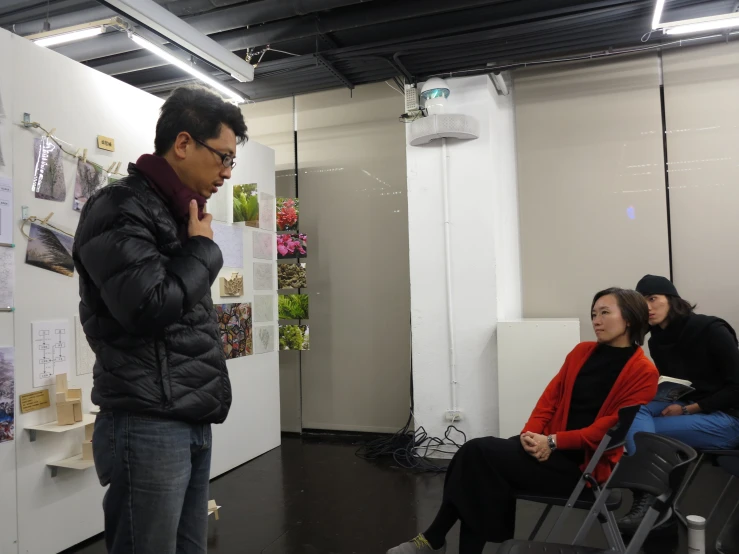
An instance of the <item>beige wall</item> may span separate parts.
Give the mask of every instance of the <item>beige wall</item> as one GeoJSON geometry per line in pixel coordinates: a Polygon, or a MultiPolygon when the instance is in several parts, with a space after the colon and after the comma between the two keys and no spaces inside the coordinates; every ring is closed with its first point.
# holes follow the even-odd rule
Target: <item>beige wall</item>
{"type": "MultiPolygon", "coordinates": [[[[302,353],[302,372],[295,352],[281,353],[281,378],[283,431],[304,428],[395,432],[408,418],[410,366],[410,307],[405,146],[405,128],[397,119],[404,110],[403,96],[383,83],[355,88],[353,95],[344,89],[296,97],[299,166],[300,230],[308,235],[309,250],[307,264],[310,309],[311,351],[302,353]]],[[[277,195],[294,195],[292,98],[252,105],[244,107],[252,136],[276,150],[277,195]]]]}
{"type": "Polygon", "coordinates": [[[633,287],[644,273],[669,274],[669,266],[658,57],[651,55],[638,58],[623,58],[617,61],[562,66],[515,72],[516,114],[524,317],[580,317],[582,339],[592,340],[593,334],[589,319],[590,303],[594,293],[609,286],[633,287]]]}

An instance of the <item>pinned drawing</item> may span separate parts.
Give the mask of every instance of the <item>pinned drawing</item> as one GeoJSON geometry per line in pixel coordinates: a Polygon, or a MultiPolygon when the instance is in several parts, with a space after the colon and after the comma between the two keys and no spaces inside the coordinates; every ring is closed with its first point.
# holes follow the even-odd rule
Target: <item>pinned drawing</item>
{"type": "Polygon", "coordinates": [[[15,397],[14,390],[14,347],[0,347],[0,443],[14,440],[14,401],[15,397]]]}
{"type": "Polygon", "coordinates": [[[244,263],[243,252],[243,227],[228,224],[212,223],[212,229],[214,234],[213,239],[219,247],[222,253],[224,267],[233,268],[242,268],[244,263]]]}
{"type": "Polygon", "coordinates": [[[0,247],[0,308],[12,308],[14,304],[15,268],[14,249],[7,247],[0,247]]]}
{"type": "Polygon", "coordinates": [[[271,194],[259,192],[259,203],[261,206],[265,206],[265,209],[261,210],[259,214],[259,227],[264,230],[275,231],[275,211],[266,207],[275,206],[275,197],[271,194]]]}
{"type": "Polygon", "coordinates": [[[253,257],[259,259],[274,260],[274,250],[273,246],[275,242],[272,233],[258,232],[256,231],[252,233],[253,249],[253,257]]]}
{"type": "Polygon", "coordinates": [[[243,275],[235,272],[229,277],[220,277],[220,296],[225,297],[238,297],[243,295],[243,275]]]}
{"type": "Polygon", "coordinates": [[[32,186],[36,198],[41,199],[62,202],[66,199],[66,189],[61,156],[61,149],[51,138],[45,136],[34,139],[34,176],[32,186]]]}
{"type": "Polygon", "coordinates": [[[32,322],[33,380],[34,389],[54,383],[55,376],[69,371],[69,361],[68,363],[70,334],[68,320],[32,322]]]}
{"type": "Polygon", "coordinates": [[[309,335],[309,329],[307,325],[281,325],[279,328],[279,334],[280,350],[310,350],[309,335]]]}
{"type": "Polygon", "coordinates": [[[89,374],[93,372],[96,357],[89,344],[80,321],[79,316],[74,316],[75,324],[76,354],[76,365],[77,375],[89,374]]]}
{"type": "Polygon", "coordinates": [[[252,325],[252,311],[250,303],[235,303],[233,304],[219,304],[215,306],[218,318],[219,327],[224,353],[227,360],[253,354],[252,325]]]}
{"type": "Polygon", "coordinates": [[[25,263],[70,277],[74,276],[74,265],[72,255],[73,237],[62,232],[31,222],[25,263]]]}
{"type": "Polygon", "coordinates": [[[275,351],[275,325],[261,325],[254,327],[254,348],[255,354],[262,354],[275,351]]]}
{"type": "Polygon", "coordinates": [[[92,195],[98,190],[107,184],[108,180],[107,173],[102,170],[103,169],[80,159],[77,165],[76,181],[75,185],[73,209],[77,211],[81,211],[83,206],[92,195]]]}
{"type": "Polygon", "coordinates": [[[254,261],[253,264],[253,286],[254,290],[274,290],[275,263],[259,262],[254,261]]]}
{"type": "Polygon", "coordinates": [[[278,289],[296,289],[307,288],[306,263],[294,264],[286,264],[279,264],[277,269],[278,285],[278,289]]]}
{"type": "Polygon", "coordinates": [[[274,321],[275,317],[275,301],[274,303],[275,295],[273,294],[254,294],[254,322],[269,322],[274,321]]]}
{"type": "Polygon", "coordinates": [[[299,198],[286,198],[278,197],[276,200],[276,231],[295,231],[298,229],[299,219],[299,198]]]}
{"type": "Polygon", "coordinates": [[[259,202],[257,194],[257,183],[250,183],[252,184],[233,185],[233,223],[244,222],[247,226],[254,227],[259,227],[259,214],[260,216],[259,202]]]}
{"type": "Polygon", "coordinates": [[[283,259],[300,258],[307,257],[307,235],[300,233],[296,234],[280,234],[276,235],[277,239],[277,259],[283,259]]]}

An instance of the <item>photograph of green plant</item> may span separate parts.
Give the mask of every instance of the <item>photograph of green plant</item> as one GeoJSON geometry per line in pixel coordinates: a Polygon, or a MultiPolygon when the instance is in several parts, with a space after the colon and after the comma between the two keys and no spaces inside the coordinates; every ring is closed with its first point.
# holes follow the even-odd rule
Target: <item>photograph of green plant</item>
{"type": "Polygon", "coordinates": [[[257,183],[250,184],[233,185],[233,223],[244,222],[247,226],[259,228],[259,205],[257,193],[257,183]]]}
{"type": "Polygon", "coordinates": [[[310,350],[309,329],[307,325],[281,325],[279,328],[279,334],[280,350],[310,350]]]}
{"type": "Polygon", "coordinates": [[[292,198],[276,197],[276,231],[293,231],[298,229],[299,211],[299,198],[292,198]]]}
{"type": "Polygon", "coordinates": [[[278,273],[278,289],[296,289],[307,288],[307,280],[306,265],[305,263],[297,264],[291,264],[286,263],[277,265],[278,273]]]}
{"type": "Polygon", "coordinates": [[[282,295],[278,296],[278,319],[299,320],[309,318],[309,296],[306,294],[292,294],[288,295],[282,295]]]}

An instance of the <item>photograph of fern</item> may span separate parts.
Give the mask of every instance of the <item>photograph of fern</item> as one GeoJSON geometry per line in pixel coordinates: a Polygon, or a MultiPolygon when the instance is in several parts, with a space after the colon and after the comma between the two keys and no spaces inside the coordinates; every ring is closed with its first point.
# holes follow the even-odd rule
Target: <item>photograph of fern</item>
{"type": "Polygon", "coordinates": [[[278,296],[278,319],[283,320],[301,320],[309,318],[309,296],[306,294],[291,294],[289,295],[282,295],[278,296]]]}

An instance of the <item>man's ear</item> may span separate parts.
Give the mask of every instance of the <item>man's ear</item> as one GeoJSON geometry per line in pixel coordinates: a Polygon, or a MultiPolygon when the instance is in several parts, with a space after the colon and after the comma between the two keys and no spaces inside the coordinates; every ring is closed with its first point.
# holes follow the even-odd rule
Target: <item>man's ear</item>
{"type": "Polygon", "coordinates": [[[188,149],[194,147],[194,142],[192,138],[188,133],[183,131],[178,134],[176,138],[172,148],[172,152],[176,158],[181,160],[186,158],[188,149]]]}

